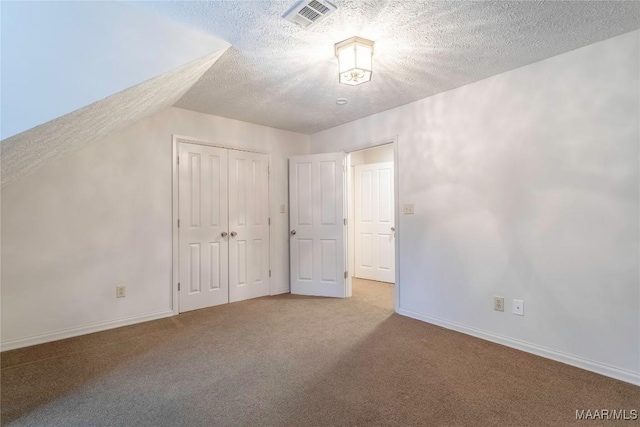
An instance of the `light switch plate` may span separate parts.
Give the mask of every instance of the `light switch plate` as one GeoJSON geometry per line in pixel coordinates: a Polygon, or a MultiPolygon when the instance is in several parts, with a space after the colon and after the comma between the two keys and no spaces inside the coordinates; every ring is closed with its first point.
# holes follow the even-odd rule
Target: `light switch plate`
{"type": "Polygon", "coordinates": [[[281,204],[280,207],[280,213],[285,213],[285,208],[286,208],[284,204],[281,204]]]}
{"type": "Polygon", "coordinates": [[[513,299],[513,304],[512,306],[513,314],[524,316],[524,304],[523,300],[521,300],[513,299]]]}
{"type": "Polygon", "coordinates": [[[410,214],[414,214],[414,204],[404,204],[404,209],[403,211],[405,215],[410,214]]]}

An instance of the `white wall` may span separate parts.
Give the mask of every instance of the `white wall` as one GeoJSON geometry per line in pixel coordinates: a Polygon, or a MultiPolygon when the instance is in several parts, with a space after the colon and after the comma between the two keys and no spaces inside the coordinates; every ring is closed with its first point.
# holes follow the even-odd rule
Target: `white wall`
{"type": "Polygon", "coordinates": [[[386,162],[393,162],[394,158],[394,150],[392,144],[386,144],[372,148],[356,151],[350,153],[351,159],[351,165],[354,166],[365,164],[370,164],[386,162]]]}
{"type": "Polygon", "coordinates": [[[169,108],[107,137],[75,153],[49,163],[34,173],[18,179],[2,188],[2,297],[1,330],[2,350],[171,314],[172,216],[172,133],[231,146],[241,146],[271,153],[271,204],[272,230],[275,248],[272,279],[281,292],[288,291],[288,215],[279,213],[279,204],[288,205],[288,156],[308,153],[309,136],[175,108],[169,108]],[[116,284],[127,284],[127,297],[115,299],[116,284]]]}
{"type": "Polygon", "coordinates": [[[362,151],[364,154],[364,164],[371,164],[387,162],[394,162],[394,152],[393,145],[387,144],[378,147],[362,151]]]}
{"type": "Polygon", "coordinates": [[[363,150],[361,151],[356,151],[350,154],[350,158],[351,166],[353,167],[359,165],[365,164],[366,160],[365,159],[365,151],[363,150]]]}
{"type": "Polygon", "coordinates": [[[312,135],[311,152],[331,152],[398,135],[400,203],[415,203],[415,215],[402,215],[399,219],[400,257],[400,309],[401,313],[640,384],[639,187],[640,94],[639,75],[640,32],[636,31],[372,116],[312,135]],[[513,298],[524,299],[524,318],[511,314],[513,298]],[[492,310],[492,296],[505,296],[505,313],[492,310]]]}

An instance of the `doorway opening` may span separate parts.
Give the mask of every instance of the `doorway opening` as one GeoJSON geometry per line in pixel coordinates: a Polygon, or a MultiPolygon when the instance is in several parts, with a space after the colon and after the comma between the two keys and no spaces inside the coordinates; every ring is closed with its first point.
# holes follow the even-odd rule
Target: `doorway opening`
{"type": "Polygon", "coordinates": [[[346,181],[347,219],[347,234],[348,280],[349,294],[358,297],[362,297],[385,308],[396,309],[398,300],[396,255],[397,245],[397,198],[395,141],[391,141],[386,143],[348,153],[346,181]]]}
{"type": "Polygon", "coordinates": [[[386,289],[388,295],[386,305],[393,311],[399,311],[400,291],[399,259],[398,254],[400,231],[398,221],[398,193],[397,138],[388,138],[379,142],[344,151],[294,156],[289,158],[289,194],[290,286],[291,294],[342,298],[354,296],[354,281],[356,289],[355,296],[360,296],[358,289],[371,290],[375,287],[386,289]]]}

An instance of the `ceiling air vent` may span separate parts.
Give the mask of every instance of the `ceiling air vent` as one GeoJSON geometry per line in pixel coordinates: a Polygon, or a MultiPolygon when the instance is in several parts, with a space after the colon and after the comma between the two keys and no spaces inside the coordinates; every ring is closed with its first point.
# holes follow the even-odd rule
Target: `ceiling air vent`
{"type": "Polygon", "coordinates": [[[286,12],[281,16],[285,19],[305,29],[309,28],[327,17],[337,9],[335,5],[325,0],[304,0],[296,3],[286,12]]]}

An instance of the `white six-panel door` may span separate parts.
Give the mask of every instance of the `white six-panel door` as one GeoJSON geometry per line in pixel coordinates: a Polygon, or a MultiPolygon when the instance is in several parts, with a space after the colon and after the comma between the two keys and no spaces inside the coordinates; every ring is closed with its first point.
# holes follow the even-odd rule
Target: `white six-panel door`
{"type": "Polygon", "coordinates": [[[345,255],[344,198],[344,153],[332,153],[292,157],[289,161],[290,236],[291,294],[337,297],[346,297],[345,274],[346,268],[345,255]]]}
{"type": "Polygon", "coordinates": [[[179,311],[181,312],[268,295],[270,291],[269,268],[269,248],[268,155],[180,142],[178,146],[178,215],[180,222],[178,230],[179,248],[179,311]]]}
{"type": "Polygon", "coordinates": [[[179,235],[179,275],[180,279],[179,306],[181,312],[197,309],[229,302],[228,259],[228,241],[224,235],[228,229],[227,180],[227,150],[202,145],[179,143],[179,216],[180,220],[179,235]]]}
{"type": "Polygon", "coordinates": [[[229,277],[230,281],[229,298],[231,302],[268,295],[270,290],[269,271],[269,215],[268,192],[268,155],[233,150],[229,150],[229,277]]]}
{"type": "Polygon", "coordinates": [[[355,166],[355,201],[354,205],[355,221],[355,277],[386,282],[395,282],[395,250],[394,233],[395,229],[394,214],[394,177],[393,162],[371,164],[355,166]]]}

